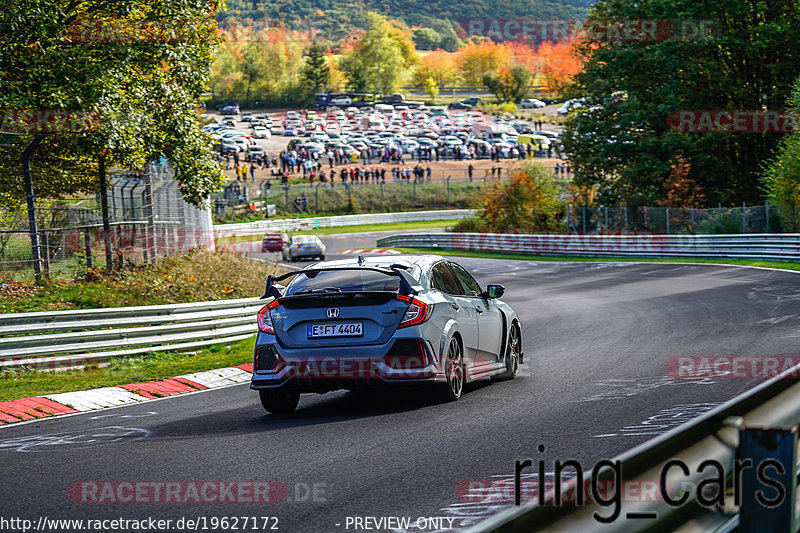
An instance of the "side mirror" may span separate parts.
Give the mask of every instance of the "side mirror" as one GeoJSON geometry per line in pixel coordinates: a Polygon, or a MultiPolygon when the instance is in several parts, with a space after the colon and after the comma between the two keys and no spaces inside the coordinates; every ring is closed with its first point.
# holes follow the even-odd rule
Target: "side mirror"
{"type": "Polygon", "coordinates": [[[491,299],[499,298],[503,296],[504,292],[504,285],[495,284],[493,285],[488,285],[486,290],[484,294],[486,298],[491,299]]]}

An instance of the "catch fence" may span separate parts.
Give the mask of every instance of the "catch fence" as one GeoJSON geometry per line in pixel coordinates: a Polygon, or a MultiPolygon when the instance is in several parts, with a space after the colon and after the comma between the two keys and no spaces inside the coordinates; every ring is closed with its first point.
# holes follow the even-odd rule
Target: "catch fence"
{"type": "MultiPolygon", "coordinates": [[[[106,263],[106,244],[112,260],[118,264],[128,262],[152,262],[180,251],[201,247],[213,249],[214,243],[210,211],[198,209],[184,202],[174,177],[174,172],[167,161],[148,164],[141,172],[110,175],[111,185],[108,190],[109,233],[105,233],[100,195],[68,198],[56,200],[38,200],[35,205],[40,270],[47,277],[70,277],[106,263]]],[[[28,279],[36,269],[27,208],[0,210],[0,283],[28,279]]]]}

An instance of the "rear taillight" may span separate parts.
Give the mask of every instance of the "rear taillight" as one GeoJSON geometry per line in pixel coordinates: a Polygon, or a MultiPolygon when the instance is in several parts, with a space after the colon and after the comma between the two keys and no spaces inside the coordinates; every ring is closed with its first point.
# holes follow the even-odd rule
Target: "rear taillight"
{"type": "Polygon", "coordinates": [[[270,310],[278,306],[279,302],[276,300],[274,300],[261,309],[258,314],[258,326],[260,331],[266,333],[275,334],[274,328],[270,314],[270,310]]]}
{"type": "Polygon", "coordinates": [[[409,304],[401,321],[397,328],[403,328],[419,324],[423,322],[427,319],[429,308],[428,304],[426,304],[416,299],[403,295],[398,294],[396,298],[408,302],[409,304]]]}

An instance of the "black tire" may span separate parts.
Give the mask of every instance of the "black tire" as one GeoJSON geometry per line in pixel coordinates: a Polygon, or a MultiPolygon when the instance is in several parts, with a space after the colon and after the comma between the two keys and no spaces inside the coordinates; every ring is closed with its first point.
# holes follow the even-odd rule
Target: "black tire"
{"type": "Polygon", "coordinates": [[[320,257],[320,261],[324,261],[325,259],[325,255],[321,255],[320,257]]]}
{"type": "Polygon", "coordinates": [[[515,322],[511,327],[509,333],[505,352],[506,371],[499,375],[493,376],[493,379],[500,381],[515,379],[518,375],[519,370],[520,348],[520,337],[521,333],[518,326],[515,322]]]}
{"type": "Polygon", "coordinates": [[[265,410],[274,414],[288,414],[293,412],[296,408],[298,404],[300,395],[300,391],[282,390],[259,390],[260,401],[265,410]]]}
{"type": "Polygon", "coordinates": [[[447,378],[445,383],[436,384],[439,386],[439,397],[441,401],[446,402],[456,401],[461,397],[463,390],[465,376],[463,362],[463,350],[458,338],[453,338],[448,346],[447,353],[444,359],[444,370],[447,378]]]}

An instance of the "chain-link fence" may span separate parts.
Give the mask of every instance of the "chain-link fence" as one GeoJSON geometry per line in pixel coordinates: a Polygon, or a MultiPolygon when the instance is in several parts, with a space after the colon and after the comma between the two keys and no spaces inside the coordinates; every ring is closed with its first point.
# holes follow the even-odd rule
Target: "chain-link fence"
{"type": "Polygon", "coordinates": [[[729,234],[752,233],[777,233],[782,231],[777,209],[769,205],[743,207],[691,208],[639,207],[568,207],[567,222],[569,231],[583,233],[633,232],[643,232],[673,234],[729,234]]]}
{"type": "Polygon", "coordinates": [[[212,200],[214,211],[220,221],[225,221],[225,216],[249,210],[269,216],[293,216],[305,213],[330,214],[409,211],[416,210],[433,210],[447,208],[470,208],[476,191],[508,178],[493,178],[488,174],[479,178],[458,180],[447,177],[440,181],[435,181],[409,179],[345,183],[337,182],[281,185],[278,180],[263,180],[253,183],[233,182],[212,200]]]}
{"type": "MultiPolygon", "coordinates": [[[[95,240],[91,234],[91,228],[102,228],[100,212],[95,199],[70,198],[56,201],[40,201],[36,203],[36,219],[38,228],[39,252],[41,270],[47,275],[53,274],[59,277],[73,273],[78,269],[86,270],[87,260],[90,266],[93,260],[87,258],[91,256],[95,240]],[[89,254],[87,254],[87,237],[89,241],[89,254]]],[[[0,209],[0,279],[15,278],[17,274],[22,277],[27,277],[33,270],[34,264],[30,233],[30,227],[27,210],[23,208],[18,210],[0,209]]]]}
{"type": "MultiPolygon", "coordinates": [[[[183,202],[172,168],[167,162],[151,164],[141,171],[133,174],[111,174],[108,192],[108,233],[104,229],[101,199],[93,197],[35,201],[36,224],[38,243],[38,268],[45,276],[57,278],[71,277],[99,266],[106,266],[107,257],[115,264],[127,262],[152,262],[175,253],[198,247],[214,248],[214,240],[210,211],[198,209],[183,202]]],[[[28,211],[24,207],[16,210],[0,209],[0,282],[29,278],[37,270],[28,211]]]]}

